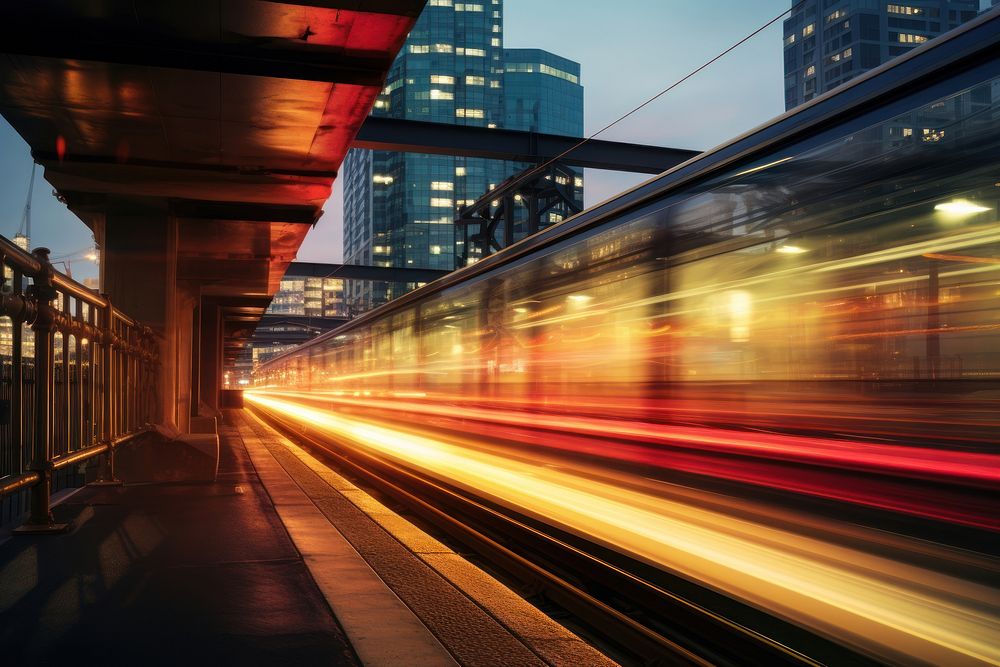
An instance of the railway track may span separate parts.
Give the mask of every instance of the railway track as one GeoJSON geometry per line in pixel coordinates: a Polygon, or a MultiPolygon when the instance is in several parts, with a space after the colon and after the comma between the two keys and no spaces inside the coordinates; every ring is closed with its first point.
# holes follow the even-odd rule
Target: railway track
{"type": "Polygon", "coordinates": [[[538,596],[571,616],[590,641],[607,649],[623,663],[649,665],[863,665],[876,663],[848,649],[685,580],[549,526],[540,521],[394,463],[386,462],[339,440],[256,406],[248,408],[319,458],[350,473],[405,506],[413,514],[442,531],[500,571],[516,589],[538,596]]]}

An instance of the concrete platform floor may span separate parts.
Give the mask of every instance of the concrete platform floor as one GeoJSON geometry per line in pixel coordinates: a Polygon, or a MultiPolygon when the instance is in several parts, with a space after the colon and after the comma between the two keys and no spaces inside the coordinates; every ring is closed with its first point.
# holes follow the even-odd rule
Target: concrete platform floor
{"type": "Polygon", "coordinates": [[[0,663],[18,665],[67,663],[122,665],[382,665],[608,665],[612,662],[437,540],[433,539],[244,411],[228,411],[221,429],[221,457],[218,480],[212,483],[183,481],[190,454],[177,443],[145,442],[123,451],[118,463],[125,487],[85,487],[54,508],[57,520],[74,522],[66,535],[0,537],[0,663]]]}

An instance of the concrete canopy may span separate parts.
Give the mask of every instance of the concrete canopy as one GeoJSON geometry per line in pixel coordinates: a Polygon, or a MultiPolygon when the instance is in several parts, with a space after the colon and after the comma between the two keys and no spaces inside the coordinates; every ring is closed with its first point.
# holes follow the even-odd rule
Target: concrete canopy
{"type": "Polygon", "coordinates": [[[254,329],[311,225],[319,218],[346,153],[384,83],[389,66],[423,8],[424,0],[218,0],[35,0],[7,5],[0,29],[0,112],[26,141],[62,200],[92,229],[102,250],[101,287],[116,304],[159,332],[164,366],[162,418],[181,427],[202,402],[217,408],[218,377],[223,357],[232,357],[254,329]]]}
{"type": "Polygon", "coordinates": [[[195,290],[198,300],[209,298],[222,309],[223,329],[233,337],[250,337],[254,324],[247,319],[261,316],[312,223],[318,219],[343,159],[382,86],[390,64],[423,7],[425,0],[299,0],[292,2],[253,0],[35,0],[6,6],[0,32],[0,112],[31,147],[49,182],[103,244],[109,212],[125,206],[136,221],[136,205],[162,213],[171,226],[176,290],[195,290]]]}

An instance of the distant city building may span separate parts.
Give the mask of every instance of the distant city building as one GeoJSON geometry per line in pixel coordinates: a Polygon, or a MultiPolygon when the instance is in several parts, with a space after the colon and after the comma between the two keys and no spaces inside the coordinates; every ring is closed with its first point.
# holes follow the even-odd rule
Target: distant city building
{"type": "MultiPolygon", "coordinates": [[[[501,0],[482,0],[476,3],[430,0],[395,61],[381,95],[376,100],[373,115],[451,124],[510,128],[582,136],[583,95],[579,64],[538,49],[503,49],[503,6],[501,0]]],[[[475,158],[359,150],[350,151],[344,163],[344,261],[349,264],[453,270],[460,261],[475,261],[475,253],[467,253],[468,233],[454,224],[457,212],[527,165],[475,158]]],[[[352,312],[367,309],[397,296],[413,285],[349,281],[347,301],[352,312]]],[[[565,213],[553,209],[553,220],[565,213]]],[[[582,205],[582,178],[578,190],[582,205]]]]}
{"type": "Polygon", "coordinates": [[[880,2],[876,0],[809,0],[796,8],[784,23],[785,109],[791,109],[949,30],[975,17],[979,11],[980,0],[898,0],[894,2],[880,2]]]}
{"type": "Polygon", "coordinates": [[[279,287],[266,313],[272,315],[282,314],[309,317],[345,317],[347,313],[344,297],[344,280],[337,278],[307,277],[287,277],[281,280],[279,287]]]}
{"type": "Polygon", "coordinates": [[[247,382],[253,370],[261,363],[301,344],[337,325],[347,317],[347,309],[344,295],[345,281],[339,278],[287,276],[281,280],[278,289],[254,334],[224,379],[224,386],[237,387],[247,382]]]}

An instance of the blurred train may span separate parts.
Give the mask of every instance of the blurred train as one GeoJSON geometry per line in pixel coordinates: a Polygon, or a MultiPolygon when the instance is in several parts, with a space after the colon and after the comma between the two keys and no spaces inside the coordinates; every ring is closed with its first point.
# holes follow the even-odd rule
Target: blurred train
{"type": "MultiPolygon", "coordinates": [[[[902,563],[952,575],[982,571],[974,589],[936,588],[951,616],[927,602],[917,629],[902,630],[883,600],[858,613],[859,625],[761,590],[747,591],[709,566],[701,569],[675,555],[651,556],[633,544],[633,554],[884,659],[949,664],[1000,664],[996,578],[1000,489],[1000,13],[996,10],[661,176],[479,262],[408,294],[256,369],[251,403],[309,420],[324,412],[440,440],[519,461],[537,457],[552,468],[584,470],[588,479],[630,475],[767,503],[831,521],[851,506],[851,523],[979,555],[975,565],[943,555],[919,559],[904,547],[893,553],[899,568],[878,576],[905,579],[902,563]]],[[[579,523],[537,509],[561,528],[585,534],[600,519],[579,523]]],[[[422,450],[409,464],[432,467],[431,455],[422,450]]],[[[617,543],[605,533],[594,541],[617,543]]],[[[407,457],[402,444],[391,456],[407,457]]]]}

